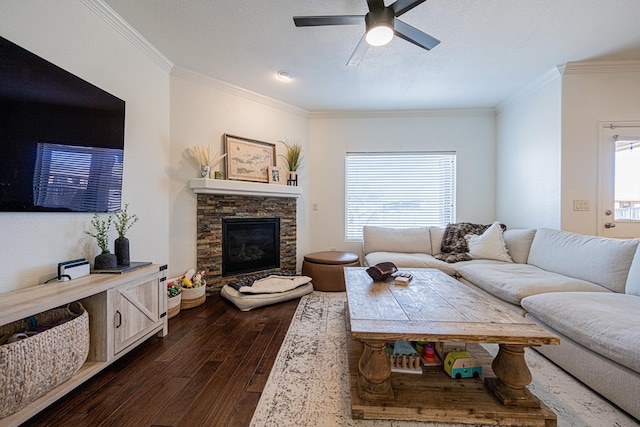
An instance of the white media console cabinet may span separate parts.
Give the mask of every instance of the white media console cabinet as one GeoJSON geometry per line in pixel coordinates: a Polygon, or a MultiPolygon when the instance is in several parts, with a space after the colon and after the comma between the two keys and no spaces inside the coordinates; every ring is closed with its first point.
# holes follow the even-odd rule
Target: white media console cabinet
{"type": "Polygon", "coordinates": [[[89,314],[90,341],[88,358],[78,372],[71,378],[22,409],[0,420],[0,426],[12,426],[21,424],[99,372],[133,348],[155,334],[164,338],[168,332],[166,300],[166,265],[151,264],[122,274],[94,274],[69,281],[45,284],[10,292],[0,295],[0,326],[79,300],[89,314]]]}

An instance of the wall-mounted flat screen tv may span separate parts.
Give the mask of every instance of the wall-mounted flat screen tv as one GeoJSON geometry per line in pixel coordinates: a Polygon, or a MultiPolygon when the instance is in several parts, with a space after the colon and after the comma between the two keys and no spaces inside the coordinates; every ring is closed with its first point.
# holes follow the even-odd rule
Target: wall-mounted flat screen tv
{"type": "Polygon", "coordinates": [[[123,171],[125,107],[124,101],[5,39],[0,36],[0,211],[11,212],[111,212],[120,210],[123,171]]]}

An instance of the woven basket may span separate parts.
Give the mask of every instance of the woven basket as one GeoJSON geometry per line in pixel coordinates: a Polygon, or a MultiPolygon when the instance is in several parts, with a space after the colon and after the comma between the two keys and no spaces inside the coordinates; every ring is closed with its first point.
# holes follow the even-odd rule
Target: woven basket
{"type": "MultiPolygon", "coordinates": [[[[67,380],[82,366],[87,357],[89,349],[89,316],[80,303],[72,303],[66,308],[58,308],[35,315],[38,324],[51,324],[72,314],[79,316],[60,325],[22,340],[0,346],[0,415],[0,419],[21,409],[67,380]]],[[[0,335],[25,331],[30,323],[25,319],[0,326],[0,335]]]]}
{"type": "Polygon", "coordinates": [[[181,305],[181,309],[187,309],[195,307],[201,305],[205,302],[206,298],[206,286],[201,286],[197,288],[182,288],[181,294],[182,296],[181,305]]]}
{"type": "Polygon", "coordinates": [[[181,306],[181,298],[182,294],[179,294],[175,296],[170,298],[167,298],[167,305],[168,317],[169,319],[174,317],[180,312],[181,306]]]}

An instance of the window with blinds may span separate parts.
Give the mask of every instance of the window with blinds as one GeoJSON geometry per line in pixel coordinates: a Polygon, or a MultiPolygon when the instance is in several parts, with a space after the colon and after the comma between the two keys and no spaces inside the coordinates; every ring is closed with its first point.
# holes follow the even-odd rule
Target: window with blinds
{"type": "Polygon", "coordinates": [[[369,225],[403,228],[423,226],[443,226],[455,222],[456,198],[456,152],[382,152],[378,153],[346,153],[346,197],[345,204],[346,208],[345,235],[346,240],[362,240],[362,226],[369,225]]]}
{"type": "Polygon", "coordinates": [[[34,205],[63,210],[86,212],[112,212],[120,209],[121,199],[123,167],[123,150],[110,148],[74,146],[54,143],[38,143],[33,186],[34,205]]]}

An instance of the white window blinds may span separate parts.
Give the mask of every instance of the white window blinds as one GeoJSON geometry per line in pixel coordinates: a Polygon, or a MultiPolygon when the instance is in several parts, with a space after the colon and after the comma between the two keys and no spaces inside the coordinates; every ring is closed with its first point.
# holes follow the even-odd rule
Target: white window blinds
{"type": "Polygon", "coordinates": [[[362,240],[362,226],[369,225],[404,228],[423,226],[444,226],[455,221],[455,198],[456,152],[388,152],[384,153],[346,153],[346,201],[345,239],[350,240],[362,240]]]}

